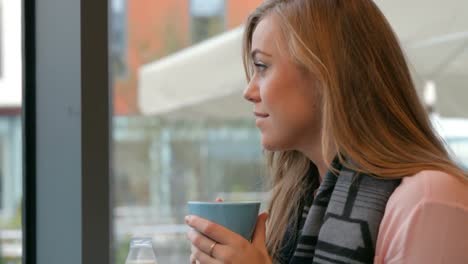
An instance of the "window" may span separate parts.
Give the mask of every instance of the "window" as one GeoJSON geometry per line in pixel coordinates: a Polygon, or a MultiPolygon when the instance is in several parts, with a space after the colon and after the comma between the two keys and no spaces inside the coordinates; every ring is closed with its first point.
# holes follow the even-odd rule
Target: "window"
{"type": "Polygon", "coordinates": [[[0,263],[21,263],[22,259],[22,206],[21,202],[22,198],[22,142],[21,103],[22,75],[21,54],[22,29],[21,24],[21,1],[8,1],[0,0],[0,263]]]}
{"type": "Polygon", "coordinates": [[[446,140],[450,148],[453,152],[454,153],[454,157],[462,168],[466,170],[468,170],[468,137],[464,137],[466,138],[447,138],[446,140]]]}
{"type": "Polygon", "coordinates": [[[2,57],[3,57],[3,21],[3,5],[1,0],[0,3],[0,78],[2,77],[3,67],[2,63],[3,61],[2,57]]]}
{"type": "MultiPolygon", "coordinates": [[[[113,263],[124,263],[131,236],[152,236],[159,263],[186,263],[189,252],[182,216],[186,213],[185,202],[189,200],[212,200],[218,196],[231,200],[265,200],[260,177],[265,174],[258,133],[248,112],[252,108],[240,98],[245,82],[239,54],[243,18],[263,0],[222,0],[222,8],[209,7],[208,17],[223,17],[223,28],[218,33],[204,33],[193,42],[192,17],[204,17],[203,12],[190,10],[191,0],[169,1],[129,1],[124,4],[123,16],[125,28],[123,51],[131,60],[122,60],[128,80],[121,80],[118,68],[110,67],[116,78],[113,85],[112,154],[113,202],[110,209],[114,225],[112,247],[114,251],[113,263]],[[224,64],[214,63],[219,57],[207,55],[223,55],[224,64]]],[[[91,25],[97,27],[108,22],[96,19],[108,11],[100,1],[34,1],[43,23],[29,23],[38,28],[37,58],[40,63],[37,71],[39,110],[41,133],[28,134],[26,138],[39,138],[44,156],[37,159],[42,181],[30,183],[41,195],[38,238],[31,243],[38,249],[37,264],[63,263],[64,256],[77,261],[87,252],[88,259],[92,252],[89,248],[96,240],[108,238],[89,239],[89,233],[80,233],[83,219],[96,219],[91,211],[80,211],[80,203],[92,201],[106,207],[109,202],[98,199],[81,199],[80,170],[91,167],[107,166],[107,157],[100,159],[95,166],[84,166],[79,163],[93,153],[81,150],[80,120],[69,121],[79,115],[81,84],[84,70],[88,83],[90,78],[90,56],[88,47],[85,67],[80,68],[84,56],[80,47],[80,32],[89,37],[89,30],[81,31],[80,6],[86,11],[97,6],[101,8],[94,15],[91,25]],[[47,240],[50,232],[54,238],[70,237],[66,244],[59,239],[47,240]],[[55,74],[63,69],[63,65],[69,66],[66,76],[55,74]],[[73,21],[62,28],[55,25],[73,21]],[[62,12],[66,16],[50,16],[62,12]],[[67,146],[68,139],[75,141],[67,146]]],[[[434,79],[440,90],[435,109],[444,115],[466,119],[468,111],[463,101],[467,75],[462,66],[467,54],[459,49],[468,26],[465,14],[466,0],[427,6],[424,1],[411,2],[414,8],[403,9],[393,2],[379,1],[403,42],[420,78],[426,80],[434,79]],[[460,53],[453,58],[442,44],[441,39],[450,41],[460,53]],[[431,75],[434,65],[450,59],[455,60],[435,75],[431,75]]],[[[21,159],[21,124],[19,113],[21,95],[6,96],[5,88],[21,91],[21,66],[5,57],[21,58],[21,51],[10,47],[21,47],[21,38],[16,33],[21,31],[21,1],[1,1],[4,27],[3,45],[4,76],[9,77],[8,69],[17,69],[8,86],[0,81],[0,158],[2,207],[0,211],[0,263],[21,263],[21,236],[21,213],[19,203],[21,195],[21,166],[15,163],[21,159]],[[6,213],[8,205],[13,209],[6,213]]],[[[89,106],[100,107],[88,102],[87,129],[91,119],[107,123],[107,113],[89,117],[89,106]]],[[[105,38],[95,37],[93,49],[102,47],[105,38]]],[[[459,141],[450,143],[463,151],[465,143],[459,141]]],[[[107,190],[108,183],[99,182],[98,190],[107,190]]],[[[98,142],[107,149],[105,134],[98,142]]],[[[109,226],[91,221],[91,226],[109,226]]],[[[97,124],[96,132],[105,131],[97,124]]],[[[95,183],[86,178],[88,187],[95,183]]],[[[99,94],[99,98],[107,99],[107,95],[99,94]]],[[[106,215],[107,209],[97,212],[106,215]]]]}
{"type": "Polygon", "coordinates": [[[130,58],[140,58],[128,66],[128,77],[137,81],[124,83],[114,75],[113,159],[114,205],[113,211],[115,250],[115,263],[124,263],[131,237],[140,235],[151,236],[159,263],[186,263],[191,251],[185,237],[186,227],[183,220],[188,200],[214,200],[218,195],[230,200],[261,199],[264,195],[261,184],[261,177],[264,173],[259,135],[250,114],[249,105],[243,102],[241,94],[245,81],[239,55],[222,71],[223,77],[239,80],[232,86],[224,87],[222,83],[209,81],[203,74],[213,70],[204,61],[196,59],[209,51],[220,51],[224,54],[239,54],[240,48],[236,45],[241,32],[236,28],[226,28],[228,13],[240,19],[231,21],[230,25],[238,27],[252,10],[240,1],[231,1],[232,9],[228,8],[227,1],[209,0],[182,0],[178,1],[128,1],[127,10],[152,10],[144,15],[127,12],[128,30],[126,52],[130,58]],[[218,47],[204,47],[201,41],[213,37],[223,44],[218,47]],[[197,51],[191,46],[197,42],[201,50],[197,51]],[[212,95],[216,89],[222,93],[212,95]],[[156,80],[160,77],[168,77],[163,80],[156,80]],[[152,67],[161,69],[153,72],[152,67]],[[204,94],[204,98],[197,97],[204,94]]]}
{"type": "MultiPolygon", "coordinates": [[[[21,127],[19,112],[17,110],[15,114],[0,114],[0,194],[0,217],[8,222],[12,219],[20,208],[21,192],[21,127]]],[[[15,228],[20,228],[20,223],[14,223],[15,228]]]]}
{"type": "Polygon", "coordinates": [[[115,75],[121,78],[126,77],[127,67],[126,51],[127,47],[127,11],[126,4],[127,0],[113,0],[109,1],[111,11],[110,16],[111,23],[110,24],[110,38],[109,36],[111,63],[110,68],[115,75]]]}
{"type": "MultiPolygon", "coordinates": [[[[5,179],[4,178],[4,167],[5,167],[3,163],[4,159],[3,157],[3,153],[4,152],[0,151],[0,211],[3,211],[4,207],[5,207],[4,202],[4,187],[3,187],[5,179]]],[[[4,149],[3,144],[3,139],[0,135],[0,150],[4,149]]]]}
{"type": "Polygon", "coordinates": [[[196,43],[207,38],[223,32],[225,27],[225,0],[190,0],[190,5],[192,36],[192,43],[196,43]]]}

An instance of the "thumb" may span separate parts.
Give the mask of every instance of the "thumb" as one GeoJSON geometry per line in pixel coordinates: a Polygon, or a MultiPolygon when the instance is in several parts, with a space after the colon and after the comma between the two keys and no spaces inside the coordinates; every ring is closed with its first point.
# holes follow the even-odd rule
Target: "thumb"
{"type": "Polygon", "coordinates": [[[266,243],[265,244],[266,236],[266,222],[269,216],[267,212],[263,212],[257,217],[257,221],[252,241],[252,244],[257,248],[264,248],[266,243]]]}

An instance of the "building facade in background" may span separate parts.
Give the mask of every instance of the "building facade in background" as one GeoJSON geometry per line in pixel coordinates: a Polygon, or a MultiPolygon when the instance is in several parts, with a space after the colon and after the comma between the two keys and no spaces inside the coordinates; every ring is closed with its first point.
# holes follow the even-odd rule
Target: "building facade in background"
{"type": "Polygon", "coordinates": [[[138,115],[139,111],[137,103],[138,69],[143,65],[154,61],[213,36],[241,25],[252,10],[262,2],[261,0],[177,0],[165,1],[143,0],[112,0],[110,4],[111,10],[110,44],[111,54],[111,67],[114,73],[114,110],[116,115],[138,115]]]}

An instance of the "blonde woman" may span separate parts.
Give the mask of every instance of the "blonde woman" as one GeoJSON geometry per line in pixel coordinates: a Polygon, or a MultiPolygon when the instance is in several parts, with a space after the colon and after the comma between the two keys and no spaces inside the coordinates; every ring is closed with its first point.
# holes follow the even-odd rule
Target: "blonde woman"
{"type": "Polygon", "coordinates": [[[244,97],[253,104],[254,113],[271,171],[270,177],[272,196],[267,213],[260,214],[252,243],[220,226],[195,216],[186,216],[186,223],[195,229],[187,233],[192,244],[191,263],[237,263],[241,264],[278,263],[468,263],[468,191],[467,176],[450,158],[441,141],[432,129],[428,116],[419,100],[403,54],[396,37],[388,23],[372,0],[272,0],[265,2],[250,16],[246,25],[243,53],[248,82],[244,97]]]}

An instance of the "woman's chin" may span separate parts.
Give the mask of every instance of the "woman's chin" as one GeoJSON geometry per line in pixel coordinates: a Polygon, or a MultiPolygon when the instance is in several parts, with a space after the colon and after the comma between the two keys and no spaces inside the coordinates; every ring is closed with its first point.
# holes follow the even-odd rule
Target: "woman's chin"
{"type": "Polygon", "coordinates": [[[264,149],[268,151],[279,151],[282,149],[277,145],[279,144],[276,144],[270,140],[266,139],[267,138],[262,137],[261,143],[264,149]]]}
{"type": "Polygon", "coordinates": [[[277,137],[274,141],[272,137],[267,137],[266,138],[264,134],[262,134],[261,141],[262,146],[264,150],[271,151],[287,151],[295,149],[293,146],[292,141],[282,140],[278,140],[278,138],[277,137]]]}

